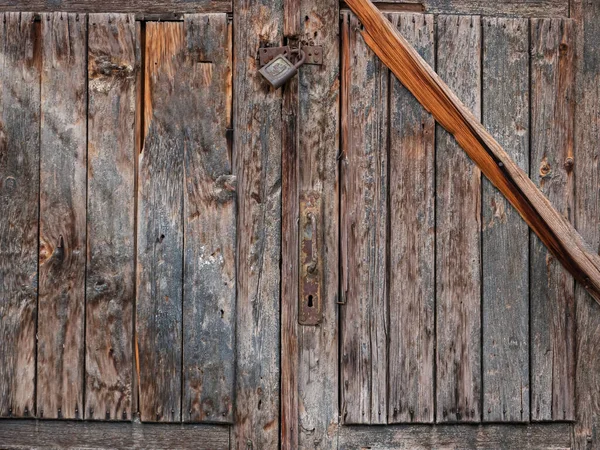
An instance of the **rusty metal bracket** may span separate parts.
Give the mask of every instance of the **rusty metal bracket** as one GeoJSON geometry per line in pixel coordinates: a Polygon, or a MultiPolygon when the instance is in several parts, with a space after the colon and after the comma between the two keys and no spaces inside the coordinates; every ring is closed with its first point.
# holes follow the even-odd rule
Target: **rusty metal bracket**
{"type": "MultiPolygon", "coordinates": [[[[276,56],[281,55],[287,56],[290,55],[292,49],[288,46],[283,46],[279,47],[265,47],[259,48],[259,68],[261,68],[273,60],[276,56]]],[[[304,64],[322,65],[323,61],[323,51],[322,46],[305,46],[303,45],[299,48],[304,51],[306,56],[304,64]]]]}
{"type": "Polygon", "coordinates": [[[304,325],[317,325],[321,323],[323,312],[321,282],[323,276],[321,251],[321,203],[320,194],[313,192],[300,194],[300,219],[299,223],[300,239],[300,259],[299,314],[299,324],[304,325]]]}

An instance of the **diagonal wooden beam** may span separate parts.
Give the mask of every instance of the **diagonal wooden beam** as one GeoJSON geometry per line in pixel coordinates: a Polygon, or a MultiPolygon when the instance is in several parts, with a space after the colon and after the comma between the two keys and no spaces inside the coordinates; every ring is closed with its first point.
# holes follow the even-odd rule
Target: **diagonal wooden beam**
{"type": "Polygon", "coordinates": [[[370,0],[346,0],[347,4],[363,24],[362,34],[367,44],[415,97],[454,138],[473,161],[516,209],[529,226],[562,264],[585,288],[600,305],[600,258],[587,244],[565,217],[557,211],[522,169],[516,164],[483,126],[433,70],[373,4],[370,0]]]}

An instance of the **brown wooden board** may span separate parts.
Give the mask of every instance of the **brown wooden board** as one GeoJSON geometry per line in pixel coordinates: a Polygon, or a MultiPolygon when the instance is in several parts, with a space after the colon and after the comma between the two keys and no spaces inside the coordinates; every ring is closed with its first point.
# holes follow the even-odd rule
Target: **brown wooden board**
{"type": "MultiPolygon", "coordinates": [[[[574,168],[575,188],[575,226],[596,252],[600,251],[600,228],[597,221],[600,216],[600,160],[598,156],[598,143],[600,139],[600,122],[598,118],[600,107],[600,58],[598,52],[600,44],[600,3],[575,0],[572,4],[572,13],[577,22],[575,28],[577,63],[575,102],[574,168]]],[[[576,375],[574,448],[580,450],[600,448],[600,306],[590,298],[582,285],[577,284],[575,290],[576,312],[576,375]]]]}
{"type": "MultiPolygon", "coordinates": [[[[531,178],[552,203],[569,221],[573,221],[574,193],[573,167],[574,85],[574,30],[572,21],[556,19],[532,19],[531,27],[531,178]]],[[[570,420],[574,418],[575,321],[574,290],[574,279],[551,254],[536,236],[532,236],[531,245],[530,297],[531,305],[531,403],[532,420],[570,420]]]]}
{"type": "Polygon", "coordinates": [[[283,9],[281,0],[270,0],[261,4],[235,1],[234,29],[233,112],[234,143],[233,150],[233,172],[237,179],[238,207],[237,260],[236,353],[235,405],[232,444],[236,449],[249,448],[258,449],[276,448],[279,442],[280,390],[280,314],[281,200],[282,96],[280,90],[275,90],[258,74],[257,55],[259,47],[268,44],[275,46],[282,45],[283,31],[283,9]]]}
{"type": "MultiPolygon", "coordinates": [[[[437,399],[436,420],[440,422],[463,421],[479,421],[481,414],[481,354],[480,321],[481,255],[480,227],[481,177],[480,171],[461,150],[452,136],[438,126],[436,136],[436,223],[437,375],[437,399]]],[[[480,18],[475,16],[438,16],[437,69],[439,74],[473,112],[477,118],[480,114],[481,72],[480,62],[481,40],[480,18]]]]}
{"type": "Polygon", "coordinates": [[[183,165],[185,130],[179,125],[185,111],[186,101],[191,93],[181,85],[189,83],[191,74],[181,68],[185,39],[183,22],[151,22],[146,25],[145,48],[144,147],[139,160],[137,258],[136,355],[139,359],[139,410],[142,421],[179,421],[181,417],[182,321],[183,231],[183,165]]]}
{"type": "Polygon", "coordinates": [[[0,255],[0,417],[35,415],[36,316],[37,308],[39,173],[40,85],[40,29],[32,14],[4,13],[0,26],[0,177],[0,255]]]}
{"type": "MultiPolygon", "coordinates": [[[[520,422],[529,421],[529,231],[526,224],[497,189],[485,178],[482,193],[482,322],[483,352],[482,360],[483,380],[483,420],[497,422],[503,421],[520,422]]],[[[484,18],[482,22],[483,39],[482,70],[482,123],[508,152],[515,162],[526,172],[529,168],[529,23],[527,19],[484,18]]]]}
{"type": "Polygon", "coordinates": [[[42,51],[40,165],[40,221],[37,380],[37,416],[45,418],[82,418],[84,375],[84,295],[86,252],[86,125],[87,89],[86,44],[87,16],[78,14],[50,13],[41,16],[42,51]]]}
{"type": "Polygon", "coordinates": [[[132,373],[132,335],[133,323],[132,310],[135,299],[134,254],[135,230],[134,226],[135,132],[135,95],[138,64],[136,49],[135,21],[133,16],[117,14],[90,14],[88,20],[89,31],[88,40],[88,174],[87,231],[86,312],[85,419],[126,420],[131,419],[132,373]]]}
{"type": "MultiPolygon", "coordinates": [[[[390,97],[389,211],[389,325],[388,422],[430,422],[434,421],[435,270],[435,212],[434,208],[435,190],[435,123],[433,119],[395,77],[391,74],[390,97]]],[[[433,65],[435,57],[435,28],[433,16],[420,14],[395,14],[390,17],[392,23],[415,48],[426,61],[433,65]]]]}
{"type": "Polygon", "coordinates": [[[235,178],[231,174],[231,164],[227,133],[231,119],[231,30],[226,14],[185,15],[184,30],[186,41],[186,53],[176,83],[181,96],[177,98],[180,127],[186,132],[183,138],[185,179],[184,210],[183,378],[183,421],[231,422],[232,418],[234,363],[235,295],[236,291],[235,270],[235,178]]]}
{"type": "Polygon", "coordinates": [[[379,424],[387,422],[387,351],[388,317],[386,275],[387,206],[388,92],[389,73],[373,52],[368,48],[359,32],[360,26],[358,19],[350,13],[348,20],[348,38],[342,43],[342,74],[348,84],[342,91],[342,118],[343,124],[341,170],[341,240],[342,300],[345,304],[341,310],[341,351],[342,415],[344,423],[357,424],[379,424]]]}
{"type": "Polygon", "coordinates": [[[225,450],[229,449],[229,427],[213,425],[197,425],[151,424],[104,422],[44,421],[22,420],[2,420],[0,424],[0,446],[4,449],[83,449],[95,450],[108,449],[132,449],[225,450]]]}

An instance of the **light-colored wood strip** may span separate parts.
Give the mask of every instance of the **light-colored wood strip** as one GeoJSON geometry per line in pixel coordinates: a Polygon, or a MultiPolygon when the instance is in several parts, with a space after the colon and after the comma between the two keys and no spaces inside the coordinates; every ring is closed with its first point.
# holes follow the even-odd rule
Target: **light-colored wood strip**
{"type": "Polygon", "coordinates": [[[236,232],[235,209],[235,178],[231,173],[230,153],[227,138],[227,129],[230,125],[231,95],[231,29],[225,14],[185,15],[186,58],[181,67],[186,72],[185,79],[179,82],[179,87],[187,96],[187,101],[180,103],[180,124],[187,131],[183,138],[184,144],[185,189],[184,194],[184,233],[183,362],[183,421],[231,422],[233,417],[235,305],[236,284],[235,275],[235,252],[236,232]]]}
{"type": "Polygon", "coordinates": [[[38,244],[39,171],[40,89],[40,29],[31,13],[5,13],[0,16],[0,128],[0,226],[0,354],[0,417],[27,417],[35,414],[36,326],[38,263],[37,258],[38,244]]]}
{"type": "MultiPolygon", "coordinates": [[[[390,198],[389,211],[390,216],[389,241],[389,313],[390,317],[388,422],[432,422],[434,418],[435,272],[435,212],[434,208],[435,190],[435,121],[392,74],[391,80],[390,115],[389,194],[390,198]]],[[[392,23],[427,62],[433,65],[435,56],[435,28],[433,15],[411,14],[397,14],[389,16],[392,23]]]]}
{"type": "MultiPolygon", "coordinates": [[[[483,381],[483,420],[498,422],[504,421],[520,422],[529,420],[529,231],[526,224],[491,183],[484,178],[482,204],[482,251],[483,381]]],[[[507,150],[515,162],[525,171],[529,171],[529,23],[527,19],[483,18],[483,48],[482,123],[507,150]]]]}
{"type": "MultiPolygon", "coordinates": [[[[481,192],[481,172],[459,148],[451,134],[438,126],[436,137],[436,239],[437,378],[436,421],[480,421],[481,377],[480,300],[481,278],[480,214],[481,192]]],[[[479,16],[438,16],[437,70],[440,75],[474,113],[477,118],[480,114],[481,74],[480,60],[481,44],[481,30],[479,16]]]]}
{"type": "MultiPolygon", "coordinates": [[[[567,221],[573,221],[574,195],[574,183],[573,174],[574,160],[573,145],[575,74],[574,65],[575,35],[572,21],[556,19],[533,19],[531,23],[531,178],[567,221]]],[[[574,416],[575,323],[574,284],[573,278],[537,237],[533,236],[531,243],[531,359],[532,420],[572,420],[574,416]]]]}
{"type": "Polygon", "coordinates": [[[387,303],[386,280],[387,198],[387,150],[388,146],[387,115],[389,73],[373,52],[369,50],[359,32],[360,26],[358,19],[350,13],[349,18],[347,46],[342,47],[342,72],[349,85],[342,90],[346,125],[342,138],[341,185],[341,225],[342,293],[344,305],[341,312],[342,350],[342,416],[345,423],[358,424],[386,424],[387,408],[387,303]]]}
{"type": "Polygon", "coordinates": [[[84,357],[84,320],[86,249],[86,127],[87,85],[86,46],[87,16],[78,14],[52,13],[41,16],[42,41],[41,123],[40,152],[40,221],[37,391],[37,415],[41,418],[64,418],[75,419],[83,417],[84,357]]]}
{"type": "Polygon", "coordinates": [[[185,45],[183,22],[150,23],[146,23],[144,123],[144,148],[139,156],[137,258],[136,348],[139,355],[139,408],[141,421],[171,422],[181,420],[182,319],[183,233],[183,164],[185,131],[178,125],[190,101],[189,74],[183,67],[185,45]]]}
{"type": "Polygon", "coordinates": [[[109,14],[91,14],[88,19],[89,32],[88,41],[88,204],[86,295],[86,408],[85,419],[116,420],[131,420],[132,368],[132,316],[135,280],[134,270],[134,253],[135,231],[134,226],[135,132],[135,97],[137,70],[135,20],[131,15],[109,14]]]}

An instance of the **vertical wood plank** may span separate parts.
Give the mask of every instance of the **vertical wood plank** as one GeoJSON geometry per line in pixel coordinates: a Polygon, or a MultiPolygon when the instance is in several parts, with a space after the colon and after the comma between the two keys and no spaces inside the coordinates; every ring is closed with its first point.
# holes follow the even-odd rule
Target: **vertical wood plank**
{"type": "Polygon", "coordinates": [[[281,197],[282,101],[281,91],[271,89],[266,81],[258,74],[257,53],[260,46],[268,44],[275,46],[282,44],[283,9],[281,0],[259,1],[238,1],[234,3],[234,94],[233,109],[234,137],[233,160],[234,173],[237,177],[238,195],[237,270],[238,279],[236,317],[236,401],[232,438],[235,449],[260,448],[275,448],[279,445],[280,389],[280,315],[281,197]]]}
{"type": "MultiPolygon", "coordinates": [[[[598,156],[598,144],[600,137],[600,58],[598,51],[600,44],[600,3],[575,0],[571,3],[575,23],[577,63],[575,102],[575,160],[574,167],[575,189],[575,226],[584,238],[598,252],[600,248],[600,228],[597,221],[600,216],[600,160],[598,156]]],[[[600,307],[586,292],[583,286],[577,283],[575,291],[576,311],[576,360],[575,427],[573,447],[578,450],[586,450],[600,447],[600,351],[600,307]]]]}
{"type": "Polygon", "coordinates": [[[0,417],[14,416],[19,417],[34,415],[37,293],[38,266],[37,257],[38,235],[39,181],[40,79],[40,30],[31,13],[4,13],[0,26],[0,194],[0,278],[0,417]]]}
{"type": "Polygon", "coordinates": [[[185,15],[184,21],[187,54],[183,69],[188,80],[179,82],[180,89],[187,89],[188,100],[183,102],[180,120],[185,131],[184,150],[185,189],[184,196],[184,230],[183,363],[183,416],[185,421],[231,422],[232,418],[234,364],[235,295],[236,291],[235,270],[235,178],[231,174],[231,164],[227,133],[231,117],[231,28],[228,24],[226,14],[185,15]]]}
{"type": "Polygon", "coordinates": [[[88,203],[86,297],[86,385],[85,419],[126,420],[131,418],[132,370],[132,310],[134,299],[134,251],[135,231],[134,227],[135,127],[137,59],[136,49],[135,19],[132,15],[110,14],[90,14],[88,21],[88,85],[89,95],[88,118],[88,203]]]}
{"type": "MultiPolygon", "coordinates": [[[[531,24],[531,163],[530,176],[541,190],[567,219],[573,220],[574,194],[573,165],[574,87],[574,37],[572,21],[557,19],[532,19],[531,24]]],[[[573,278],[549,252],[536,236],[531,237],[531,318],[532,420],[570,420],[574,418],[575,314],[573,278]]]]}
{"type": "MultiPolygon", "coordinates": [[[[388,419],[389,423],[408,422],[432,422],[434,418],[435,274],[435,212],[434,208],[435,190],[435,121],[393,75],[391,79],[389,180],[390,198],[389,210],[390,218],[389,292],[390,328],[389,355],[389,390],[388,419]]],[[[426,61],[434,67],[435,54],[434,17],[430,15],[414,14],[394,14],[391,18],[393,23],[426,61]]]]}
{"type": "MultiPolygon", "coordinates": [[[[436,136],[436,234],[437,384],[437,400],[436,421],[480,421],[481,380],[480,295],[481,281],[480,266],[481,262],[480,231],[481,173],[460,148],[451,135],[438,126],[436,136]]],[[[481,37],[480,18],[475,16],[438,16],[437,72],[476,117],[480,117],[481,70],[480,63],[481,37]]]]}
{"type": "Polygon", "coordinates": [[[82,418],[84,373],[84,321],[86,246],[86,111],[87,103],[86,42],[87,16],[78,14],[53,13],[42,15],[42,55],[40,165],[40,220],[37,397],[38,416],[45,418],[82,418]]]}
{"type": "MultiPolygon", "coordinates": [[[[482,300],[483,320],[483,420],[496,422],[505,421],[520,422],[529,420],[529,231],[527,225],[499,192],[488,180],[484,178],[482,196],[482,270],[483,296],[482,300]]],[[[524,171],[529,171],[529,24],[527,19],[485,18],[483,22],[483,100],[482,113],[484,125],[524,171]]]]}
{"type": "Polygon", "coordinates": [[[180,421],[181,406],[183,238],[183,164],[185,131],[181,126],[182,115],[190,101],[190,92],[181,85],[189,82],[189,76],[182,67],[184,47],[184,27],[182,22],[148,22],[146,26],[144,123],[145,127],[144,148],[139,160],[137,258],[137,337],[136,348],[139,353],[140,413],[141,421],[180,421]]]}
{"type": "Polygon", "coordinates": [[[342,71],[349,84],[343,91],[344,112],[347,125],[344,129],[341,187],[342,229],[341,234],[342,284],[343,305],[341,316],[342,342],[342,415],[345,423],[358,424],[375,424],[386,423],[387,409],[387,303],[386,282],[387,196],[387,151],[388,143],[387,124],[388,88],[389,74],[387,69],[367,46],[360,34],[360,23],[354,15],[349,16],[348,39],[343,41],[342,71]]]}

